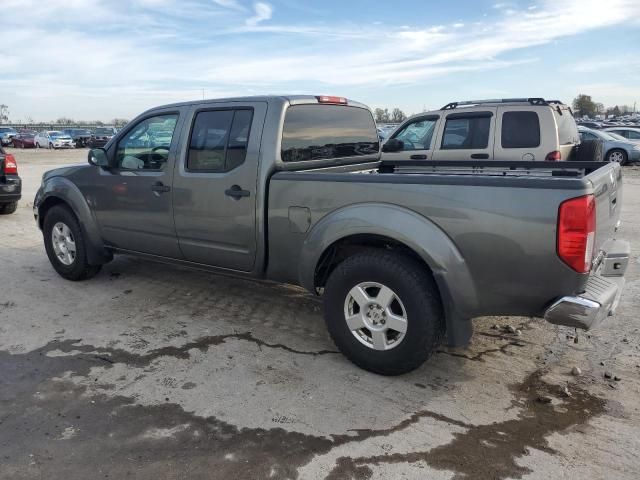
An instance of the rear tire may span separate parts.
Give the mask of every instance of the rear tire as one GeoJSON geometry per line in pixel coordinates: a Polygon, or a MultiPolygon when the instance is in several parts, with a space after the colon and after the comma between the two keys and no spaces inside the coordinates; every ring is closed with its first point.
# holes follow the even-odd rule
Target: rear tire
{"type": "Polygon", "coordinates": [[[618,163],[621,165],[626,165],[628,158],[627,152],[621,149],[613,149],[606,153],[606,161],[610,163],[618,163]]]}
{"type": "Polygon", "coordinates": [[[324,314],[328,330],[337,347],[348,359],[365,370],[384,375],[398,375],[412,371],[424,363],[441,343],[445,330],[444,316],[438,289],[433,278],[423,265],[406,256],[389,251],[370,249],[349,257],[336,267],[327,281],[324,293],[324,314]],[[356,300],[361,292],[365,292],[360,301],[356,300]],[[392,299],[388,303],[383,297],[392,299]],[[404,323],[398,321],[404,318],[404,323]]]}
{"type": "Polygon", "coordinates": [[[101,265],[89,265],[87,258],[87,251],[86,242],[78,221],[75,215],[68,207],[61,205],[55,205],[47,212],[44,220],[43,231],[45,247],[48,257],[53,267],[63,278],[74,281],[89,279],[96,275],[101,270],[101,265]],[[62,245],[64,252],[71,251],[70,245],[72,244],[75,251],[72,257],[65,257],[61,252],[61,246],[59,241],[55,247],[53,232],[54,228],[60,229],[65,226],[69,241],[67,246],[62,245]]]}
{"type": "Polygon", "coordinates": [[[11,203],[0,204],[0,215],[6,215],[14,213],[17,210],[18,202],[9,202],[11,203]]]}
{"type": "Polygon", "coordinates": [[[604,157],[603,153],[603,149],[604,143],[602,140],[585,140],[580,143],[577,147],[576,156],[576,161],[585,162],[602,162],[604,157]]]}

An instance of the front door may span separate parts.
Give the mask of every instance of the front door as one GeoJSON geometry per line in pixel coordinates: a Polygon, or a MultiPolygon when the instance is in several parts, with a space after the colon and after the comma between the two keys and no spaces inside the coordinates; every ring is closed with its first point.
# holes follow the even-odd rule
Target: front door
{"type": "Polygon", "coordinates": [[[96,167],[96,173],[85,193],[88,199],[94,202],[93,208],[104,239],[107,245],[122,249],[173,258],[181,258],[173,218],[172,193],[173,169],[179,136],[181,109],[156,113],[130,126],[108,153],[113,167],[107,170],[96,167]]]}
{"type": "Polygon", "coordinates": [[[496,107],[489,107],[481,111],[457,112],[447,114],[443,120],[445,125],[440,128],[438,134],[432,156],[436,160],[472,160],[493,159],[495,120],[496,107]]]}
{"type": "Polygon", "coordinates": [[[190,134],[181,153],[174,180],[174,215],[179,244],[186,260],[212,266],[248,272],[254,268],[257,242],[256,219],[256,207],[266,208],[257,201],[257,185],[261,137],[268,104],[261,102],[248,102],[241,105],[232,103],[215,105],[205,104],[193,108],[190,127],[184,130],[190,134]]]}

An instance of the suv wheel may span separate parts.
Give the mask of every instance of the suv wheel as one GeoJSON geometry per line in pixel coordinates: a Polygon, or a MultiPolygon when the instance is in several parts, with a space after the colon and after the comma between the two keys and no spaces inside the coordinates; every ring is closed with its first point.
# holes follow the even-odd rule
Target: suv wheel
{"type": "Polygon", "coordinates": [[[68,208],[60,204],[51,208],[46,214],[43,231],[45,247],[49,260],[56,271],[63,277],[69,280],[84,280],[94,276],[101,270],[101,265],[88,265],[86,253],[86,245],[83,234],[75,214],[68,208]]]}
{"type": "Polygon", "coordinates": [[[17,210],[18,202],[9,202],[11,203],[0,204],[0,215],[5,215],[14,213],[17,210]]]}
{"type": "Polygon", "coordinates": [[[621,165],[625,165],[627,161],[627,154],[624,150],[618,149],[614,149],[609,151],[606,158],[608,162],[615,162],[621,165]]]}
{"type": "Polygon", "coordinates": [[[437,287],[431,275],[416,261],[403,255],[381,250],[369,250],[351,256],[337,266],[328,279],[324,294],[325,321],[332,339],[343,354],[358,366],[375,373],[386,375],[398,375],[414,370],[427,360],[441,342],[445,329],[444,316],[437,287]]]}

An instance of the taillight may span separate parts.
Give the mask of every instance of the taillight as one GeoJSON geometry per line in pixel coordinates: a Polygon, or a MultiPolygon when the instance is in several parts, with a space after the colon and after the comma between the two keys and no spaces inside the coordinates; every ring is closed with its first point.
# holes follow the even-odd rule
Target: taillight
{"type": "Polygon", "coordinates": [[[545,161],[561,161],[561,152],[559,151],[553,151],[549,153],[548,153],[546,157],[545,156],[545,161]]]}
{"type": "Polygon", "coordinates": [[[348,103],[346,98],[342,97],[334,96],[319,96],[317,97],[316,97],[319,103],[340,104],[346,104],[348,103]]]}
{"type": "Polygon", "coordinates": [[[6,154],[5,158],[5,162],[4,173],[7,174],[17,175],[18,171],[17,168],[17,164],[15,158],[12,154],[6,154]]]}
{"type": "Polygon", "coordinates": [[[594,251],[596,224],[596,206],[594,196],[590,194],[568,200],[562,203],[559,208],[557,239],[557,253],[564,262],[574,270],[580,273],[585,273],[589,272],[594,251]]]}

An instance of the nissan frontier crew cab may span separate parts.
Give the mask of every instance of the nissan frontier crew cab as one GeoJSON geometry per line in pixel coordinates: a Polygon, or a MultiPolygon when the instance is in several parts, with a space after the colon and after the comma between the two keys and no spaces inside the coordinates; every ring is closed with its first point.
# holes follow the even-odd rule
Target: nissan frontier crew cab
{"type": "Polygon", "coordinates": [[[622,170],[618,164],[569,162],[468,160],[424,161],[401,160],[381,161],[379,140],[372,114],[366,106],[337,96],[269,96],[179,103],[151,109],[131,122],[103,147],[89,151],[88,164],[59,168],[45,173],[34,203],[34,216],[43,233],[47,255],[56,271],[69,280],[89,279],[117,254],[129,254],[217,271],[299,285],[324,297],[324,314],[328,330],[339,349],[359,367],[391,376],[414,370],[428,358],[444,338],[451,345],[465,345],[472,335],[472,318],[487,315],[541,316],[550,322],[589,330],[613,312],[621,294],[630,245],[616,238],[622,198],[622,170]]]}

